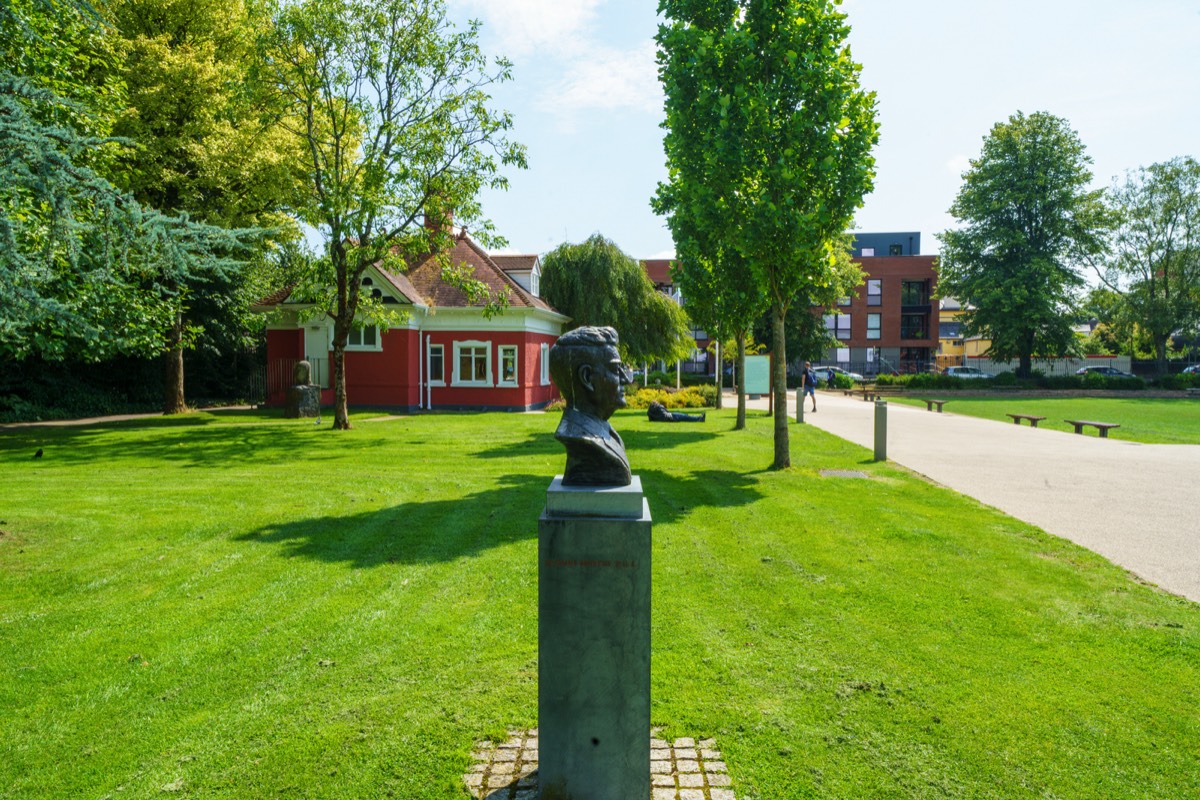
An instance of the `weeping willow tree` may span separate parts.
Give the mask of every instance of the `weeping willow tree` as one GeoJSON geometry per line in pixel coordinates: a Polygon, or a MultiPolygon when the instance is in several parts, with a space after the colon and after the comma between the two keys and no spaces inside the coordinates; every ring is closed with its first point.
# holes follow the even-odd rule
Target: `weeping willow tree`
{"type": "Polygon", "coordinates": [[[613,326],[618,332],[621,357],[628,362],[675,361],[689,357],[695,345],[687,315],[675,301],[655,289],[639,263],[621,250],[615,243],[598,234],[579,244],[564,243],[545,256],[542,263],[541,294],[555,308],[572,319],[572,326],[613,326]]]}

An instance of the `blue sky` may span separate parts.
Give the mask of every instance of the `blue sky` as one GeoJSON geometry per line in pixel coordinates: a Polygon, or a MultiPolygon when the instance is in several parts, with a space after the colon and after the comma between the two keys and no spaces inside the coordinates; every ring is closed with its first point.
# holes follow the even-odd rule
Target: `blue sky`
{"type": "MultiPolygon", "coordinates": [[[[841,5],[853,30],[849,40],[864,88],[876,92],[881,129],[875,189],[857,215],[857,231],[921,231],[924,253],[937,253],[935,234],[955,225],[947,213],[967,167],[991,127],[1017,111],[1046,111],[1068,119],[1088,149],[1097,186],[1106,186],[1127,170],[1185,154],[1200,158],[1200,6],[1196,0],[1039,0],[1009,0],[989,3],[954,0],[847,0],[841,5]]],[[[653,37],[658,23],[655,0],[447,0],[455,20],[481,19],[484,50],[513,60],[515,79],[495,91],[496,104],[516,115],[514,138],[528,146],[530,169],[510,171],[511,189],[484,196],[484,211],[509,241],[508,252],[544,253],[565,241],[577,242],[598,231],[638,258],[665,257],[674,253],[669,231],[648,205],[657,183],[665,178],[662,147],[662,97],[656,74],[653,37]]]]}

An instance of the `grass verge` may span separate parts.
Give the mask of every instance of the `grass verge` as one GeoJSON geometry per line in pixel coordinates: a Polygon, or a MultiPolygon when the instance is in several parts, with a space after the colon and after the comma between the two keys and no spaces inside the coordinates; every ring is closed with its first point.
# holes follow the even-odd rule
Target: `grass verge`
{"type": "MultiPolygon", "coordinates": [[[[194,415],[81,428],[10,429],[0,434],[0,753],[0,797],[461,798],[473,741],[536,724],[536,522],[550,477],[564,464],[548,415],[437,415],[359,422],[350,433],[251,413],[194,415]]],[[[1142,585],[1098,556],[917,478],[813,427],[792,427],[794,469],[770,472],[771,422],[752,412],[747,432],[731,432],[733,411],[722,411],[702,425],[655,426],[635,411],[616,418],[654,516],[653,721],[669,736],[716,736],[742,800],[814,797],[1097,798],[1185,797],[1200,794],[1200,606],[1142,585]],[[866,479],[821,477],[820,469],[864,471],[866,479]]]]}
{"type": "MultiPolygon", "coordinates": [[[[919,397],[930,397],[949,400],[945,407],[946,411],[1012,423],[1007,413],[1035,415],[1047,417],[1038,427],[1073,432],[1074,428],[1064,421],[1070,419],[1118,423],[1121,427],[1109,431],[1109,437],[1150,444],[1200,444],[1200,400],[1189,398],[1106,398],[1084,397],[1058,398],[1026,398],[1019,395],[1000,397],[960,397],[940,395],[935,392],[923,392],[911,397],[889,397],[889,401],[924,407],[926,403],[919,397]]],[[[1087,435],[1097,435],[1095,429],[1088,428],[1087,435]]]]}

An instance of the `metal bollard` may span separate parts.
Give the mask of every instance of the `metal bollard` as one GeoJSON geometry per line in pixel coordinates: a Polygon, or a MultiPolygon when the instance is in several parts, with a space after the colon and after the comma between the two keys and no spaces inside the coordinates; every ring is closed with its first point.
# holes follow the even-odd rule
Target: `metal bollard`
{"type": "Polygon", "coordinates": [[[796,388],[796,422],[803,424],[804,422],[803,393],[801,388],[796,388]]]}
{"type": "Polygon", "coordinates": [[[887,437],[887,401],[876,399],[875,404],[874,435],[874,461],[887,461],[886,445],[887,437]]]}

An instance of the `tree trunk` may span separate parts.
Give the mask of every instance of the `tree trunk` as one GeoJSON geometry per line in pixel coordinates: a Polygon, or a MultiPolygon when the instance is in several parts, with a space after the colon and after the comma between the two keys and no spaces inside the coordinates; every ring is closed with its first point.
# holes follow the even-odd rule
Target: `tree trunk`
{"type": "Polygon", "coordinates": [[[746,395],[744,381],[746,350],[744,332],[740,331],[737,334],[737,353],[735,365],[734,383],[737,393],[737,414],[735,430],[743,430],[746,426],[746,395]]]}
{"type": "Polygon", "coordinates": [[[785,469],[790,467],[789,420],[787,401],[787,388],[786,377],[787,369],[785,335],[785,325],[786,309],[777,303],[773,311],[773,351],[774,361],[772,365],[773,378],[774,428],[774,458],[773,469],[785,469]]]}
{"type": "Polygon", "coordinates": [[[183,313],[177,313],[168,332],[166,351],[163,358],[164,370],[164,415],[184,413],[187,411],[184,392],[183,339],[183,313]]]}
{"type": "MultiPolygon", "coordinates": [[[[1167,342],[1169,338],[1169,334],[1160,337],[1156,337],[1155,346],[1155,354],[1156,364],[1155,368],[1157,377],[1161,377],[1167,375],[1167,342]]],[[[1133,364],[1133,360],[1131,357],[1130,366],[1130,371],[1132,374],[1133,364]]]]}
{"type": "Polygon", "coordinates": [[[715,349],[716,361],[715,380],[717,391],[715,402],[715,409],[720,410],[723,406],[723,364],[720,343],[718,340],[715,349]]]}
{"type": "Polygon", "coordinates": [[[333,349],[334,404],[334,418],[333,429],[338,430],[349,430],[351,426],[348,419],[348,399],[346,385],[345,362],[345,341],[339,342],[336,334],[333,349]]]}

